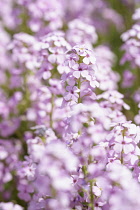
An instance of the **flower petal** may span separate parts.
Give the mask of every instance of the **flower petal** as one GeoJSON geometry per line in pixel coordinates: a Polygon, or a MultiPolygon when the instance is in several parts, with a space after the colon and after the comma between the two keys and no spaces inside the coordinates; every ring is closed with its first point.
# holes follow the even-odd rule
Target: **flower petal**
{"type": "Polygon", "coordinates": [[[74,77],[78,79],[79,77],[80,79],[80,72],[78,71],[74,71],[73,74],[74,77]]]}

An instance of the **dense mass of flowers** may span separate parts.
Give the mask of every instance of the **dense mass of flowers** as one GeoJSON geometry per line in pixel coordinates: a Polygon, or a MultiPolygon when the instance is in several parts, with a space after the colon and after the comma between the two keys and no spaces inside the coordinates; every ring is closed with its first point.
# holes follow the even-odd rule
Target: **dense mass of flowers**
{"type": "Polygon", "coordinates": [[[140,204],[140,74],[140,1],[120,0],[116,2],[119,6],[115,6],[114,1],[100,0],[6,0],[0,2],[0,128],[0,210],[140,210],[140,204]]]}

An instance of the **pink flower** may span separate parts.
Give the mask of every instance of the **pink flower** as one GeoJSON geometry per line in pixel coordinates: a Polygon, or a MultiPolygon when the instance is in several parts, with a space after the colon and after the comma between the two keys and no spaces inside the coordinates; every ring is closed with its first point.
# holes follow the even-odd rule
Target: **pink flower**
{"type": "Polygon", "coordinates": [[[115,140],[115,144],[113,148],[114,148],[114,149],[117,153],[121,153],[123,150],[124,154],[128,154],[130,152],[134,151],[135,148],[132,141],[132,138],[131,138],[124,136],[124,138],[120,135],[116,137],[115,140]]]}
{"type": "Polygon", "coordinates": [[[34,192],[32,185],[31,187],[31,185],[27,185],[21,184],[18,186],[19,193],[18,194],[19,198],[26,201],[30,201],[31,199],[31,195],[29,194],[34,192]]]}
{"type": "Polygon", "coordinates": [[[84,45],[77,45],[72,49],[75,49],[78,55],[83,56],[81,57],[85,57],[83,59],[83,63],[87,64],[87,65],[91,64],[95,64],[96,63],[96,59],[92,50],[87,49],[84,45]]]}
{"type": "Polygon", "coordinates": [[[50,54],[48,57],[48,61],[51,63],[55,63],[62,64],[64,61],[64,53],[61,49],[58,49],[50,51],[54,54],[50,54]]]}
{"type": "MultiPolygon", "coordinates": [[[[69,55],[68,53],[67,58],[65,62],[65,64],[66,64],[71,68],[76,64],[79,59],[79,56],[77,54],[73,53],[72,53],[69,55]]],[[[66,52],[69,53],[69,52],[70,51],[66,52]]]]}
{"type": "Polygon", "coordinates": [[[83,64],[77,64],[73,66],[73,69],[76,71],[73,72],[73,76],[78,79],[81,77],[79,76],[86,77],[84,78],[88,77],[89,73],[88,72],[88,66],[82,63],[83,64]]]}
{"type": "Polygon", "coordinates": [[[78,94],[80,91],[76,86],[72,87],[73,86],[67,86],[66,89],[68,92],[65,93],[64,98],[67,102],[68,101],[72,100],[76,102],[77,102],[77,100],[79,96],[78,94]]]}
{"type": "Polygon", "coordinates": [[[86,53],[87,47],[86,49],[85,45],[77,45],[72,48],[76,51],[76,53],[81,56],[86,56],[87,52],[86,53]]]}
{"type": "Polygon", "coordinates": [[[92,52],[93,51],[88,51],[86,55],[83,60],[83,64],[84,63],[88,65],[91,64],[95,64],[96,63],[96,59],[92,52]]]}
{"type": "Polygon", "coordinates": [[[1,202],[0,205],[0,209],[5,210],[23,210],[23,206],[22,208],[20,205],[12,203],[13,202],[6,202],[8,203],[1,202]]]}

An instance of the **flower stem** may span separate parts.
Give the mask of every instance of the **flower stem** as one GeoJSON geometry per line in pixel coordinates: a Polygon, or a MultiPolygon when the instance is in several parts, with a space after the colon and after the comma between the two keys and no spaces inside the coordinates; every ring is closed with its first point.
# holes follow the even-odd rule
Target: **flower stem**
{"type": "Polygon", "coordinates": [[[122,148],[121,155],[121,164],[123,164],[123,150],[122,148]]]}
{"type": "Polygon", "coordinates": [[[93,186],[93,180],[91,180],[90,183],[90,204],[91,210],[94,210],[94,195],[92,190],[93,186]]]}

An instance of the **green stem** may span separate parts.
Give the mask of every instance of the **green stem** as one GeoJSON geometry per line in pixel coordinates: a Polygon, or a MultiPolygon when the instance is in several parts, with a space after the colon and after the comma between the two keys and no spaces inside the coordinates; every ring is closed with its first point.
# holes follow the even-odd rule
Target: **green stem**
{"type": "MultiPolygon", "coordinates": [[[[81,78],[79,78],[78,81],[78,88],[80,91],[81,85],[81,78]]],[[[77,94],[79,94],[78,103],[81,103],[80,92],[77,94]]]]}
{"type": "Polygon", "coordinates": [[[90,183],[90,202],[91,210],[94,210],[94,195],[92,191],[93,184],[93,180],[91,180],[90,183]]]}
{"type": "Polygon", "coordinates": [[[123,153],[124,153],[122,148],[121,155],[121,164],[123,164],[123,153]]]}

